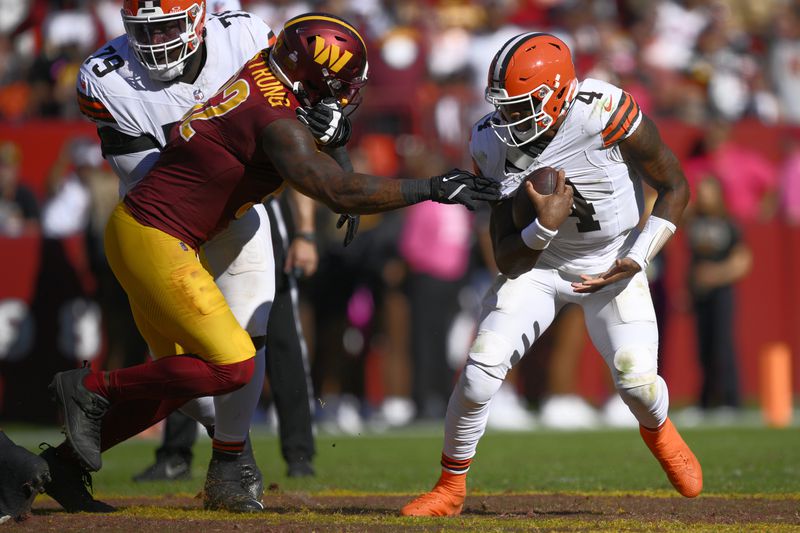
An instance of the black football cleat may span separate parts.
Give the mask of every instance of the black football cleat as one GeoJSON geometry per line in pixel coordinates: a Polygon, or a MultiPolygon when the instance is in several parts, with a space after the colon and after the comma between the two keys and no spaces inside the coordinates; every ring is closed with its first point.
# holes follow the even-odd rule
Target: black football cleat
{"type": "Polygon", "coordinates": [[[260,512],[265,508],[261,501],[263,493],[263,479],[260,471],[254,460],[252,453],[248,454],[234,455],[213,451],[208,469],[204,492],[204,508],[208,510],[222,510],[239,513],[260,512]]]}
{"type": "Polygon", "coordinates": [[[44,487],[44,492],[56,501],[69,513],[85,512],[90,513],[110,513],[116,511],[115,507],[95,499],[89,491],[93,488],[91,474],[76,461],[60,455],[57,448],[43,444],[47,448],[38,456],[49,465],[51,479],[44,487]]]}
{"type": "Polygon", "coordinates": [[[50,473],[47,463],[39,457],[26,449],[17,445],[0,430],[0,524],[12,518],[17,521],[23,520],[28,516],[33,502],[37,494],[44,492],[45,484],[50,481],[50,473]]]}
{"type": "Polygon", "coordinates": [[[304,460],[300,460],[298,461],[292,461],[288,463],[287,470],[287,476],[291,478],[314,477],[315,475],[315,471],[310,461],[304,460]]]}
{"type": "Polygon", "coordinates": [[[251,437],[248,435],[245,442],[245,446],[239,460],[242,465],[249,468],[244,468],[242,474],[242,484],[255,500],[261,501],[264,493],[263,477],[261,472],[257,465],[253,452],[251,437]]]}
{"type": "Polygon", "coordinates": [[[56,373],[49,387],[51,392],[60,409],[67,440],[86,469],[91,472],[98,471],[102,466],[100,443],[101,437],[101,422],[110,405],[109,401],[97,394],[89,391],[83,384],[84,377],[91,372],[90,367],[56,373]]]}
{"type": "Polygon", "coordinates": [[[133,481],[138,483],[145,482],[168,481],[187,480],[191,478],[191,463],[183,455],[177,454],[167,454],[159,453],[156,457],[156,462],[137,475],[133,477],[133,481]]]}

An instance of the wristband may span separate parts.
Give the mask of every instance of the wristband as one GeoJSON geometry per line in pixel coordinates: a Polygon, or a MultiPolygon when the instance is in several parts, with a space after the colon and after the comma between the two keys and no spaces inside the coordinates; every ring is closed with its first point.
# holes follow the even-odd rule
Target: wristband
{"type": "Polygon", "coordinates": [[[432,190],[431,179],[402,179],[401,181],[400,188],[403,198],[407,205],[412,205],[432,198],[432,190]]]}
{"type": "Polygon", "coordinates": [[[316,239],[316,234],[313,232],[297,232],[294,236],[295,239],[301,239],[316,245],[317,240],[316,239]]]}
{"type": "Polygon", "coordinates": [[[627,256],[638,264],[643,271],[645,271],[649,263],[658,253],[676,230],[676,225],[665,219],[651,215],[647,220],[644,227],[637,237],[627,256]]]}
{"type": "Polygon", "coordinates": [[[557,235],[558,230],[551,230],[542,226],[537,218],[530,224],[521,230],[520,234],[523,242],[529,248],[537,251],[546,249],[552,240],[557,235]]]}

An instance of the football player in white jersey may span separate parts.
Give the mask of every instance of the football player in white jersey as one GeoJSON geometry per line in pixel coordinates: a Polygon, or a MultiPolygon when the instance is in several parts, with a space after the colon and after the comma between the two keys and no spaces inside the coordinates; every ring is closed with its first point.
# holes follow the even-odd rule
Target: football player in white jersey
{"type": "Polygon", "coordinates": [[[697,496],[702,488],[701,466],[668,418],[668,388],[657,372],[658,331],[644,268],[672,235],[689,198],[687,183],[675,155],[663,144],[654,123],[643,115],[632,97],[616,86],[595,79],[577,80],[569,48],[559,39],[546,33],[525,33],[512,38],[499,50],[490,66],[486,99],[496,110],[478,121],[471,131],[470,150],[477,171],[500,182],[505,199],[492,206],[491,229],[495,257],[500,273],[485,298],[478,333],[448,404],[440,477],[434,488],[401,508],[402,515],[423,516],[458,515],[466,496],[466,475],[487,421],[490,402],[510,369],[548,327],[563,306],[571,302],[583,306],[589,335],[609,368],[619,394],[640,423],[640,434],[678,492],[687,497],[697,496]],[[545,196],[538,193],[528,177],[541,166],[559,169],[555,190],[545,196]],[[657,190],[658,198],[641,231],[637,229],[643,210],[642,179],[657,190]],[[536,214],[524,221],[520,207],[532,203],[536,214]]]}
{"type": "MultiPolygon", "coordinates": [[[[258,52],[275,41],[274,33],[261,19],[246,12],[234,11],[206,15],[205,0],[124,0],[122,13],[126,34],[112,40],[85,61],[78,76],[78,101],[81,111],[97,124],[104,155],[120,179],[120,196],[124,196],[149,170],[166,144],[170,128],[194,105],[205,101],[258,52]]],[[[204,491],[204,507],[243,512],[262,510],[263,481],[247,438],[250,422],[262,389],[265,364],[264,345],[269,311],[275,292],[273,258],[269,222],[263,205],[257,205],[202,248],[205,258],[239,323],[248,331],[257,350],[254,378],[247,386],[221,397],[192,400],[182,410],[214,431],[213,450],[204,491]]],[[[60,457],[59,448],[49,448],[42,454],[55,474],[46,491],[69,511],[109,511],[109,506],[97,501],[75,480],[89,475],[60,457]]]]}

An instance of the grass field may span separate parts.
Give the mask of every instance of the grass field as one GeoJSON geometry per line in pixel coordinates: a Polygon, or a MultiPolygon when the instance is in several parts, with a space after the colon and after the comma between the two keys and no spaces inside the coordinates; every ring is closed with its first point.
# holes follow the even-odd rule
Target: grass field
{"type": "MultiPolygon", "coordinates": [[[[95,496],[121,506],[122,513],[91,518],[93,526],[103,530],[158,529],[165,531],[229,530],[234,522],[238,529],[308,531],[312,530],[359,531],[415,529],[494,530],[556,529],[570,530],[800,530],[800,432],[796,427],[780,430],[757,427],[729,427],[685,430],[684,435],[704,465],[704,494],[692,501],[677,496],[635,430],[564,432],[488,433],[482,440],[469,477],[469,496],[463,516],[456,519],[410,519],[397,516],[396,510],[413,495],[430,488],[437,478],[441,439],[441,427],[424,427],[351,437],[324,435],[317,437],[316,478],[297,480],[286,478],[276,436],[255,432],[254,447],[267,485],[273,485],[264,498],[269,511],[257,517],[202,512],[195,495],[200,491],[209,454],[208,439],[198,442],[192,481],[143,485],[131,482],[131,477],[151,462],[156,441],[133,440],[104,454],[104,469],[94,477],[95,496]]],[[[85,530],[89,516],[67,516],[45,497],[34,504],[34,516],[20,527],[35,530],[85,530]]],[[[60,442],[58,431],[6,428],[14,440],[33,449],[41,441],[60,442]]]]}

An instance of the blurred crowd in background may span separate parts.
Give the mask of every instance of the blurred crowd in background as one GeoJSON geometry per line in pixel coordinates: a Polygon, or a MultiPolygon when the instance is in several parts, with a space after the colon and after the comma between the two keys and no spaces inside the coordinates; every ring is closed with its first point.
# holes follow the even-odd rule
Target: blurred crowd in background
{"type": "MultiPolygon", "coordinates": [[[[367,39],[370,67],[363,105],[351,116],[355,132],[349,148],[356,169],[389,176],[435,175],[454,166],[471,168],[466,145],[471,125],[492,108],[482,100],[488,66],[494,54],[512,35],[536,29],[556,34],[570,44],[579,78],[596,77],[622,86],[654,120],[679,121],[703,132],[682,157],[693,190],[703,187],[704,201],[687,225],[693,265],[690,297],[701,316],[713,315],[704,328],[721,333],[701,342],[731,344],[732,299],[709,303],[709,293],[731,286],[749,271],[750,258],[736,225],[778,219],[791,225],[800,223],[800,135],[781,135],[780,160],[767,158],[730,136],[732,126],[744,119],[771,127],[800,125],[800,1],[784,0],[339,0],[330,1],[242,0],[243,8],[263,18],[277,34],[286,20],[307,10],[328,11],[352,21],[367,39]]],[[[320,408],[319,422],[334,430],[360,432],[365,419],[377,427],[443,417],[453,378],[463,361],[473,334],[482,292],[494,273],[487,228],[488,215],[428,202],[397,213],[363,218],[359,235],[351,246],[343,248],[331,213],[321,208],[318,223],[319,270],[312,278],[302,280],[304,322],[312,353],[314,389],[320,408]]],[[[47,239],[84,235],[98,286],[97,298],[107,339],[103,346],[106,366],[140,363],[144,349],[130,325],[115,323],[128,302],[112,286],[100,244],[105,218],[117,200],[116,179],[105,164],[95,137],[76,138],[61,147],[40,147],[60,153],[46,180],[45,195],[34,194],[18,171],[21,158],[37,158],[0,136],[0,234],[11,237],[38,232],[47,239]]],[[[32,0],[0,3],[0,124],[12,125],[35,119],[80,120],[74,82],[81,62],[107,40],[124,33],[117,0],[32,0]]],[[[574,361],[562,370],[545,370],[549,361],[576,360],[551,353],[581,351],[580,335],[558,334],[559,324],[538,349],[552,354],[533,359],[521,373],[495,401],[494,427],[529,428],[536,423],[527,406],[543,407],[552,396],[570,397],[573,412],[582,409],[586,417],[541,416],[550,426],[598,424],[603,417],[575,394],[574,361]]],[[[726,347],[727,361],[702,362],[708,382],[696,401],[704,408],[740,406],[734,348],[726,347]]],[[[579,320],[564,319],[567,328],[583,328],[579,320]]],[[[619,424],[636,424],[623,410],[619,424]]],[[[205,0],[213,13],[215,0],[205,0]]],[[[661,273],[653,272],[654,288],[661,273]]]]}

